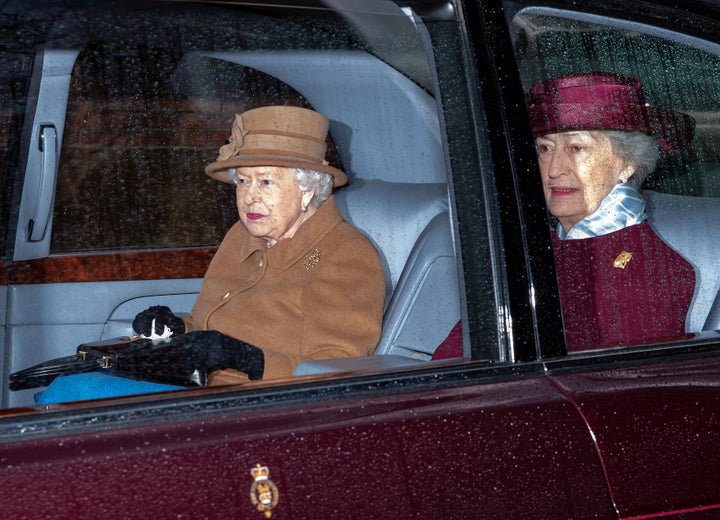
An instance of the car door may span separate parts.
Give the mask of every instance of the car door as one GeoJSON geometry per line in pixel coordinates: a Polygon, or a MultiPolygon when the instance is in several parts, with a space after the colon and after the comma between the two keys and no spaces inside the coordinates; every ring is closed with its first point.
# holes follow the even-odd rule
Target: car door
{"type": "MultiPolygon", "coordinates": [[[[428,308],[423,325],[439,343],[455,329],[433,312],[434,294],[455,283],[451,308],[461,336],[456,357],[445,361],[419,361],[409,368],[367,368],[246,385],[38,406],[26,394],[0,416],[0,485],[6,517],[61,517],[322,518],[329,517],[388,518],[451,515],[462,518],[524,518],[538,511],[569,517],[613,518],[614,510],[592,438],[576,409],[546,379],[537,351],[538,336],[562,349],[552,285],[537,289],[550,303],[537,311],[551,321],[538,321],[528,300],[530,283],[552,276],[552,263],[528,270],[526,239],[506,146],[495,67],[485,67],[488,46],[510,51],[500,7],[481,15],[473,5],[418,2],[410,6],[383,1],[324,3],[207,6],[161,5],[131,11],[131,19],[116,9],[66,13],[56,32],[79,26],[95,35],[120,34],[109,43],[79,46],[86,34],[50,38],[57,48],[79,48],[68,82],[68,96],[48,258],[15,258],[11,267],[14,312],[43,310],[44,318],[22,316],[28,337],[42,319],[58,334],[66,317],[87,299],[98,309],[74,319],[77,326],[101,335],[111,308],[163,290],[139,288],[137,278],[162,278],[161,289],[191,266],[153,267],[144,257],[182,258],[173,249],[154,252],[127,250],[138,236],[154,247],[162,225],[157,216],[140,226],[133,212],[156,201],[129,181],[118,189],[118,174],[149,160],[142,150],[120,156],[117,134],[131,127],[131,137],[152,135],[133,120],[156,121],[168,107],[199,91],[186,116],[192,132],[222,144],[228,119],[216,112],[215,88],[238,99],[222,113],[241,109],[248,90],[234,85],[258,81],[259,101],[302,102],[287,85],[331,117],[333,145],[354,183],[343,197],[354,223],[372,237],[387,263],[388,284],[393,293],[411,285],[404,264],[414,246],[425,247],[424,225],[443,216],[455,277],[429,276],[430,285],[398,297],[428,308]],[[164,51],[172,55],[165,73],[180,99],[130,95],[146,79],[129,67],[164,51]],[[98,127],[97,118],[138,99],[142,109],[118,125],[98,127]],[[129,79],[119,88],[103,93],[107,68],[97,68],[96,59],[124,70],[129,79]],[[123,24],[154,29],[132,37],[151,44],[136,53],[124,45],[123,24]],[[94,185],[82,169],[94,155],[110,159],[94,170],[94,185]],[[167,51],[166,35],[173,35],[192,52],[167,51]],[[94,148],[77,137],[93,133],[101,145],[94,148]],[[60,278],[63,264],[78,267],[72,278],[60,278]],[[468,20],[480,20],[471,47],[468,20]],[[93,240],[108,251],[80,251],[93,240]],[[105,102],[100,111],[87,102],[94,95],[105,102]],[[121,203],[109,205],[102,191],[116,195],[121,203]],[[237,81],[237,66],[255,77],[237,81]],[[380,215],[366,222],[360,217],[369,209],[380,215]],[[73,481],[93,482],[89,489],[67,484],[73,481]],[[73,220],[93,225],[67,228],[73,220]],[[176,23],[179,32],[158,29],[176,23]]],[[[177,170],[160,165],[129,178],[176,193],[177,170]]],[[[10,348],[35,351],[35,337],[14,341],[10,348]]],[[[408,332],[399,336],[411,352],[422,339],[408,332]]],[[[547,250],[548,238],[538,233],[531,247],[547,250]]],[[[76,335],[67,333],[63,340],[71,352],[76,335]]],[[[501,94],[513,98],[518,84],[501,94]]],[[[179,211],[166,201],[163,211],[179,211]]],[[[131,320],[131,308],[118,319],[131,320]]]]}
{"type": "Polygon", "coordinates": [[[252,395],[203,393],[154,402],[155,413],[163,413],[164,421],[147,423],[147,406],[127,398],[109,407],[95,401],[92,413],[105,432],[87,426],[85,412],[70,405],[64,407],[64,428],[50,436],[38,417],[25,416],[23,430],[2,429],[3,438],[12,442],[0,448],[4,468],[0,475],[6,517],[92,518],[119,514],[124,517],[253,518],[402,518],[452,515],[457,518],[617,518],[592,438],[573,406],[539,373],[528,368],[520,379],[515,369],[426,370],[413,374],[394,374],[362,384],[302,384],[284,389],[285,398],[277,400],[277,389],[256,390],[252,395]],[[257,495],[257,476],[267,487],[265,504],[257,495]],[[81,489],[66,482],[87,478],[96,484],[81,489]],[[23,496],[35,497],[31,502],[19,499],[23,496]]]}
{"type": "Polygon", "coordinates": [[[605,359],[604,367],[584,372],[568,374],[561,365],[551,369],[553,381],[578,407],[597,441],[599,453],[604,465],[614,502],[622,518],[651,517],[660,513],[668,517],[710,518],[716,515],[720,505],[713,477],[720,463],[716,448],[720,435],[716,422],[720,380],[715,351],[694,353],[678,352],[674,358],[671,352],[665,353],[665,362],[635,363],[621,358],[605,359]]]}
{"type": "MultiPolygon", "coordinates": [[[[550,5],[539,2],[506,2],[506,16],[515,47],[517,68],[526,90],[534,82],[566,74],[599,70],[631,74],[649,86],[651,101],[662,106],[673,106],[690,114],[696,122],[693,153],[664,157],[643,187],[648,206],[648,220],[662,239],[692,263],[696,276],[695,293],[686,318],[686,333],[664,340],[648,336],[629,349],[610,348],[571,355],[559,360],[546,355],[549,379],[577,409],[595,440],[619,518],[710,518],[717,515],[719,500],[713,477],[719,463],[715,447],[720,433],[715,421],[718,399],[717,321],[714,317],[720,279],[717,261],[718,218],[720,207],[717,190],[715,116],[719,107],[717,98],[718,26],[710,11],[700,8],[669,18],[677,6],[659,4],[643,13],[629,7],[621,18],[596,2],[583,7],[550,5]],[[697,19],[703,19],[701,32],[692,28],[697,19]]],[[[659,302],[647,301],[642,303],[650,309],[659,302]]],[[[672,279],[677,273],[669,272],[662,275],[672,279]]]]}
{"type": "MultiPolygon", "coordinates": [[[[72,49],[56,48],[50,43],[32,57],[35,65],[31,70],[23,140],[17,153],[19,171],[25,172],[16,194],[17,218],[8,229],[11,274],[5,297],[8,341],[5,370],[12,372],[48,359],[69,354],[82,342],[132,335],[131,321],[138,312],[152,305],[166,305],[183,314],[190,311],[213,251],[234,218],[232,204],[214,204],[197,216],[194,208],[203,206],[203,199],[232,201],[231,189],[221,190],[203,179],[199,173],[190,178],[182,190],[172,190],[171,171],[200,170],[198,163],[210,146],[195,150],[184,125],[169,126],[173,116],[182,122],[183,107],[176,103],[173,112],[165,110],[163,123],[155,121],[160,111],[148,114],[140,103],[157,94],[141,83],[111,91],[94,83],[99,74],[114,85],[125,85],[136,72],[130,55],[127,66],[116,70],[109,63],[115,52],[131,55],[141,51],[129,43],[124,50],[98,50],[85,40],[72,49]],[[189,225],[175,232],[161,229],[164,219],[159,207],[182,214],[189,225]],[[138,173],[156,170],[156,179],[142,179],[138,173]],[[100,61],[93,57],[102,51],[100,61]]],[[[15,406],[33,401],[31,392],[2,393],[4,406],[15,406]]]]}
{"type": "MultiPolygon", "coordinates": [[[[686,484],[662,497],[675,472],[698,470],[701,479],[713,472],[714,454],[686,463],[694,447],[708,450],[718,428],[701,420],[713,407],[717,346],[713,331],[695,331],[673,341],[567,354],[549,228],[524,100],[523,38],[514,39],[518,26],[532,35],[547,33],[539,20],[564,18],[523,2],[364,1],[207,4],[166,3],[125,11],[94,3],[74,11],[27,11],[61,17],[48,33],[55,49],[81,48],[69,85],[80,94],[72,112],[78,131],[94,134],[100,145],[92,149],[64,131],[62,155],[70,148],[67,184],[86,189],[65,191],[59,172],[55,200],[66,200],[51,216],[54,230],[61,220],[92,224],[56,237],[56,252],[39,262],[17,258],[8,269],[10,285],[28,285],[23,309],[44,308],[47,293],[36,299],[31,292],[49,287],[68,302],[70,283],[53,283],[51,265],[65,261],[81,268],[74,281],[102,288],[108,271],[115,277],[103,299],[134,285],[137,274],[171,285],[190,268],[163,226],[172,221],[174,236],[185,220],[173,202],[203,189],[177,183],[177,168],[166,168],[147,154],[162,149],[168,134],[153,126],[170,107],[190,100],[183,129],[216,145],[227,137],[228,116],[253,92],[253,102],[307,103],[328,113],[338,158],[354,182],[344,194],[348,219],[371,237],[386,263],[390,302],[411,301],[423,307],[426,326],[456,357],[426,361],[434,351],[404,368],[349,363],[343,371],[231,386],[37,406],[28,394],[0,414],[0,485],[4,514],[9,518],[37,517],[212,518],[403,518],[439,516],[466,518],[608,518],[712,513],[718,495],[707,485],[686,484]],[[425,225],[442,216],[457,277],[425,277],[431,284],[402,295],[415,249],[427,245],[425,225]],[[103,116],[134,102],[141,107],[116,125],[97,126],[95,111],[83,103],[93,95],[102,99],[103,116]],[[152,206],[159,189],[167,189],[175,199],[155,206],[168,217],[139,220],[133,213],[152,206]],[[117,150],[118,127],[145,145],[152,135],[158,140],[146,150],[117,150]],[[108,158],[89,184],[82,169],[92,155],[108,158]],[[108,90],[104,69],[125,69],[128,81],[108,90]],[[436,301],[456,312],[457,328],[441,320],[436,301]],[[109,42],[80,46],[87,34],[116,35],[109,42]],[[167,255],[181,262],[148,267],[146,259],[167,255]],[[73,195],[103,191],[117,197],[85,199],[73,195]],[[108,252],[79,252],[94,239],[108,252]],[[452,307],[433,295],[441,291],[456,295],[452,307]],[[163,251],[126,250],[137,242],[163,251]],[[131,172],[130,182],[117,183],[119,171],[131,172]],[[696,444],[693,434],[708,434],[708,444],[696,444]],[[157,78],[167,78],[173,89],[160,90],[157,78]],[[673,456],[661,452],[670,445],[681,447],[673,456]],[[140,37],[122,28],[141,27],[140,37]],[[156,189],[135,189],[142,180],[156,189]],[[146,67],[158,74],[139,74],[146,67]]],[[[713,285],[706,285],[703,310],[693,311],[693,328],[708,310],[713,285]]],[[[400,334],[405,351],[422,352],[412,334],[400,334]]],[[[590,2],[595,15],[628,7],[590,2]]],[[[131,298],[119,320],[127,324],[133,315],[131,298]]],[[[33,348],[33,340],[8,344],[5,349],[33,348]]],[[[653,19],[669,19],[667,8],[657,7],[653,19]]],[[[212,192],[207,200],[220,200],[223,192],[212,192]]],[[[75,335],[63,339],[71,352],[75,335]]],[[[646,16],[630,6],[632,17],[646,16]]],[[[197,144],[182,149],[195,154],[197,144]]]]}

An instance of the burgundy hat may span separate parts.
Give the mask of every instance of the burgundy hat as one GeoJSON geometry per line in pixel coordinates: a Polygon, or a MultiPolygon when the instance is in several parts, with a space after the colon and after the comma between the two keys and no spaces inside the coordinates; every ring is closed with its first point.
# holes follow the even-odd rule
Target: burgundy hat
{"type": "Polygon", "coordinates": [[[686,114],[663,108],[649,106],[639,80],[630,76],[600,72],[590,72],[561,77],[535,84],[526,97],[533,134],[540,135],[575,130],[616,130],[644,132],[656,138],[665,153],[686,148],[693,139],[695,120],[686,114]]]}
{"type": "Polygon", "coordinates": [[[220,148],[216,161],[206,166],[205,171],[209,176],[224,182],[232,182],[227,174],[228,168],[266,166],[274,166],[290,168],[302,168],[331,174],[335,188],[347,183],[346,173],[329,165],[325,158],[327,146],[326,139],[329,127],[329,120],[318,112],[300,107],[286,106],[267,106],[249,110],[235,117],[228,143],[220,148]]]}

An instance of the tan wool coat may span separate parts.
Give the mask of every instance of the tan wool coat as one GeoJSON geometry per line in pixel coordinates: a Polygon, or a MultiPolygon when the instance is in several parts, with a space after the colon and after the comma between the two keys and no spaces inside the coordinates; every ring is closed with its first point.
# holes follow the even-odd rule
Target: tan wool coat
{"type": "MultiPolygon", "coordinates": [[[[371,355],[380,337],[385,290],[383,269],[377,252],[368,239],[343,219],[332,195],[298,230],[292,238],[279,241],[269,249],[264,240],[250,235],[240,221],[227,234],[210,264],[191,314],[184,318],[187,332],[195,330],[216,330],[262,349],[265,357],[264,379],[288,377],[299,363],[307,360],[371,355]]],[[[245,374],[232,370],[220,370],[211,375],[210,384],[233,384],[247,381],[245,374]]]]}

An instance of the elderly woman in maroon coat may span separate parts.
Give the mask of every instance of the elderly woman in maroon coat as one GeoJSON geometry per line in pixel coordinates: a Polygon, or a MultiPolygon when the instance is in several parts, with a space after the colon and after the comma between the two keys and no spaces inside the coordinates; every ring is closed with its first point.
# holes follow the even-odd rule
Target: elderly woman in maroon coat
{"type": "Polygon", "coordinates": [[[686,316],[695,290],[695,273],[692,265],[658,237],[646,219],[645,204],[639,188],[653,170],[660,154],[688,147],[693,135],[694,123],[688,115],[648,105],[639,80],[623,75],[594,72],[557,78],[534,85],[528,95],[528,109],[536,143],[544,194],[548,209],[557,222],[552,237],[568,351],[668,340],[685,333],[686,316]]]}
{"type": "MultiPolygon", "coordinates": [[[[534,85],[526,98],[536,145],[545,200],[553,219],[552,242],[558,280],[567,350],[576,351],[667,340],[685,334],[686,316],[695,290],[695,273],[692,265],[658,237],[646,219],[645,204],[639,189],[645,179],[654,169],[660,154],[688,147],[693,136],[694,122],[688,115],[648,105],[638,79],[618,74],[591,72],[552,79],[534,85]]],[[[460,356],[462,351],[459,323],[435,353],[434,359],[460,356]]]]}

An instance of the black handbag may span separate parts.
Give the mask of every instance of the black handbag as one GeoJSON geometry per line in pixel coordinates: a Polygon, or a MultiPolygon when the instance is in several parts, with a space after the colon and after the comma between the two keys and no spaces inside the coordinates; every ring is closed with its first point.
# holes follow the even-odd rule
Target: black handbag
{"type": "MultiPolygon", "coordinates": [[[[228,337],[216,331],[199,331],[159,340],[123,338],[81,344],[77,349],[76,355],[57,358],[11,374],[9,378],[9,388],[14,391],[47,386],[58,376],[91,372],[101,370],[124,378],[188,387],[207,385],[209,372],[221,368],[234,368],[245,372],[246,365],[238,366],[223,361],[237,358],[232,342],[237,346],[238,340],[228,341],[228,337]]],[[[249,373],[250,379],[260,379],[262,374],[249,373]]]]}
{"type": "Polygon", "coordinates": [[[199,350],[213,345],[201,345],[193,341],[197,333],[174,338],[154,340],[140,339],[118,344],[87,343],[79,346],[76,355],[84,361],[98,364],[100,370],[106,370],[120,377],[186,387],[197,386],[207,386],[209,368],[203,365],[199,350]]]}
{"type": "Polygon", "coordinates": [[[211,329],[192,332],[165,339],[144,339],[120,338],[83,344],[78,347],[76,355],[57,358],[10,374],[10,390],[22,390],[47,386],[58,376],[91,372],[103,370],[121,377],[178,386],[207,386],[209,372],[223,368],[232,368],[246,373],[251,380],[262,378],[265,367],[265,358],[261,349],[211,329]]]}
{"type": "MultiPolygon", "coordinates": [[[[93,358],[88,359],[84,359],[76,354],[76,355],[62,357],[53,359],[10,374],[9,379],[9,390],[16,391],[47,386],[57,377],[66,375],[93,372],[101,368],[103,364],[101,360],[93,358]]],[[[115,342],[123,340],[125,338],[116,338],[115,342]]]]}

